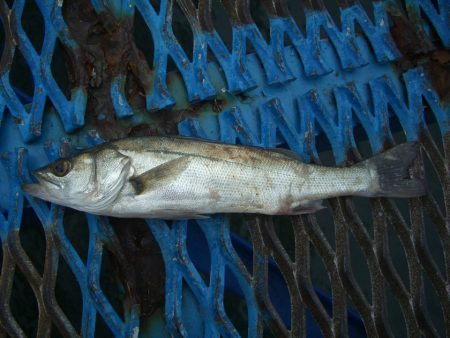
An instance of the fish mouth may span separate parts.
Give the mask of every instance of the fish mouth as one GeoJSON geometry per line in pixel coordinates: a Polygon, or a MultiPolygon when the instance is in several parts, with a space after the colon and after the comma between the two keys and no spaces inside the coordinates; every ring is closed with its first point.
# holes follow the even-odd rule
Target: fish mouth
{"type": "Polygon", "coordinates": [[[46,184],[51,184],[58,188],[60,188],[60,186],[54,182],[50,180],[43,174],[39,172],[33,170],[32,174],[34,178],[39,182],[37,183],[27,183],[22,185],[22,190],[28,194],[34,196],[38,197],[44,193],[46,189],[46,184]]]}
{"type": "Polygon", "coordinates": [[[42,192],[42,187],[40,184],[32,183],[29,183],[22,185],[22,190],[26,193],[33,196],[39,196],[42,192]]]}

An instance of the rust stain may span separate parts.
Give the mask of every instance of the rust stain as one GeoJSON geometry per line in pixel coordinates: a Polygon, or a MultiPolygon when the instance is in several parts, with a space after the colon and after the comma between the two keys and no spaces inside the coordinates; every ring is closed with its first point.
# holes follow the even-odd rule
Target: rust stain
{"type": "Polygon", "coordinates": [[[132,304],[140,304],[140,311],[141,321],[149,318],[157,309],[162,307],[164,303],[165,268],[160,249],[157,243],[145,222],[141,219],[126,219],[110,218],[110,222],[119,239],[119,243],[120,247],[112,247],[111,256],[115,266],[117,274],[123,285],[126,286],[126,297],[125,302],[129,302],[132,304]]]}
{"type": "MultiPolygon", "coordinates": [[[[68,67],[72,86],[79,85],[79,81],[86,88],[88,99],[86,111],[86,122],[96,128],[100,136],[106,140],[110,140],[125,137],[128,129],[116,116],[111,97],[110,90],[112,82],[119,75],[126,77],[125,88],[125,94],[133,110],[138,111],[145,110],[145,100],[142,94],[150,89],[151,71],[142,54],[137,48],[134,42],[133,31],[133,19],[129,18],[118,21],[109,13],[105,12],[100,14],[96,13],[89,0],[72,1],[64,1],[63,10],[63,16],[69,27],[72,36],[79,46],[79,57],[75,60],[67,58],[68,67]]],[[[66,48],[66,52],[71,52],[66,48]]]]}
{"type": "Polygon", "coordinates": [[[450,94],[448,88],[450,81],[450,52],[439,45],[440,42],[433,43],[430,38],[420,27],[418,23],[410,21],[407,17],[396,12],[393,15],[392,10],[390,14],[392,21],[391,34],[398,48],[404,57],[396,63],[399,72],[403,73],[409,69],[417,67],[422,67],[425,71],[434,88],[437,92],[441,101],[446,103],[450,102],[450,94]]]}
{"type": "Polygon", "coordinates": [[[410,56],[420,54],[424,54],[430,51],[434,48],[433,43],[429,40],[427,35],[423,31],[418,29],[418,25],[408,20],[408,18],[403,15],[394,15],[394,14],[390,16],[392,21],[391,34],[397,46],[404,56],[410,56]]]}

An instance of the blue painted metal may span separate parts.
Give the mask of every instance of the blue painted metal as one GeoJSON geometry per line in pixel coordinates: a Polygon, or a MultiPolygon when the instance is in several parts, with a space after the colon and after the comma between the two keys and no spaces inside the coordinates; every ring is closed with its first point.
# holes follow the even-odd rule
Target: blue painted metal
{"type": "Polygon", "coordinates": [[[37,53],[22,27],[21,18],[25,2],[24,0],[14,1],[9,22],[3,22],[6,33],[14,37],[14,44],[6,44],[5,48],[10,56],[9,60],[4,60],[10,64],[16,51],[16,45],[28,64],[34,80],[34,88],[33,101],[27,109],[23,106],[9,83],[9,69],[0,74],[0,84],[1,88],[0,103],[3,111],[5,105],[15,118],[19,129],[25,142],[30,141],[41,135],[41,124],[45,106],[46,98],[50,99],[52,103],[60,114],[65,130],[69,133],[84,124],[84,113],[86,102],[86,93],[84,88],[80,86],[73,88],[70,100],[65,97],[51,73],[51,61],[57,38],[69,49],[76,53],[76,44],[67,37],[67,28],[62,17],[61,8],[56,1],[37,1],[36,3],[43,14],[45,29],[44,39],[40,54],[37,53]],[[10,33],[13,28],[14,33],[10,33]]]}
{"type": "MultiPolygon", "coordinates": [[[[425,72],[419,66],[398,76],[398,71],[390,62],[402,57],[389,32],[387,9],[394,6],[390,0],[373,4],[374,22],[358,3],[341,10],[341,27],[337,26],[326,10],[306,10],[306,33],[300,30],[291,17],[270,17],[270,41],[265,41],[255,24],[251,23],[233,27],[232,46],[229,50],[216,31],[202,32],[193,17],[193,59],[189,60],[171,30],[171,1],[162,0],[158,14],[148,0],[122,1],[91,1],[97,12],[110,11],[118,19],[131,17],[135,10],[140,12],[151,32],[155,48],[150,88],[145,88],[147,110],[156,110],[172,106],[185,98],[167,84],[167,61],[172,58],[185,85],[188,101],[194,102],[220,95],[226,96],[227,104],[221,113],[205,112],[200,117],[183,120],[178,126],[180,134],[237,143],[274,147],[285,144],[308,162],[308,139],[316,157],[315,137],[321,133],[329,140],[337,164],[342,164],[349,149],[354,143],[353,128],[359,123],[366,132],[373,152],[381,151],[383,141],[390,137],[389,116],[396,114],[409,141],[416,139],[424,118],[423,99],[428,104],[444,136],[450,129],[448,104],[441,102],[425,72]],[[255,50],[255,55],[246,53],[247,39],[255,50]],[[209,51],[214,54],[218,63],[207,63],[209,51]],[[292,46],[284,46],[284,33],[291,39],[292,46]],[[361,26],[364,37],[358,36],[354,24],[361,26]],[[328,41],[320,38],[321,28],[328,35],[328,41]]],[[[34,92],[30,104],[24,104],[22,95],[14,91],[9,81],[9,66],[0,73],[0,151],[4,154],[0,168],[0,181],[9,183],[0,185],[0,234],[2,245],[7,245],[9,233],[19,230],[25,201],[36,213],[46,233],[58,239],[58,252],[68,264],[80,286],[83,300],[81,335],[93,338],[97,313],[101,315],[115,337],[132,336],[139,330],[138,309],[133,306],[123,319],[118,316],[101,289],[99,278],[103,248],[113,235],[106,218],[86,214],[89,226],[89,248],[87,264],[82,261],[64,232],[62,221],[63,209],[23,195],[19,183],[30,179],[27,172],[61,156],[61,149],[66,149],[68,140],[59,141],[80,127],[70,143],[75,150],[102,142],[96,132],[85,126],[86,89],[80,84],[73,88],[69,100],[65,97],[51,73],[50,65],[57,38],[76,56],[79,50],[62,17],[60,1],[36,0],[45,22],[44,42],[40,54],[35,50],[20,24],[25,0],[15,0],[8,21],[2,20],[6,33],[14,37],[14,41],[5,43],[3,56],[10,67],[14,53],[20,52],[28,64],[34,78],[34,92]],[[47,97],[55,108],[43,114],[47,97]]],[[[175,222],[170,228],[164,221],[148,220],[148,224],[161,247],[167,271],[165,314],[168,334],[203,332],[205,336],[236,336],[237,332],[222,305],[223,290],[227,283],[244,297],[248,311],[248,336],[260,336],[257,326],[258,308],[248,275],[237,265],[249,253],[242,242],[237,252],[231,243],[239,240],[230,236],[228,220],[221,215],[192,226],[186,221],[175,222]],[[203,273],[210,273],[210,284],[206,285],[197,269],[205,260],[194,265],[195,257],[188,257],[189,229],[197,227],[205,236],[210,254],[210,265],[206,264],[203,273]],[[232,272],[234,280],[225,280],[225,266],[232,272]],[[181,299],[186,293],[188,301],[181,299]]],[[[406,0],[408,13],[423,30],[434,29],[445,47],[450,47],[448,0],[438,0],[436,9],[431,0],[406,0]],[[419,18],[420,8],[430,24],[419,18]]],[[[133,112],[124,94],[124,77],[117,76],[110,91],[118,118],[127,117],[136,123],[147,118],[133,112]]],[[[349,317],[353,320],[355,336],[362,336],[359,318],[350,313],[349,317]]],[[[285,303],[278,305],[284,321],[290,322],[285,303]]],[[[332,307],[325,295],[320,295],[326,308],[332,307]]],[[[311,326],[310,336],[317,336],[316,326],[311,326]]],[[[272,266],[275,281],[279,272],[272,266]]]]}

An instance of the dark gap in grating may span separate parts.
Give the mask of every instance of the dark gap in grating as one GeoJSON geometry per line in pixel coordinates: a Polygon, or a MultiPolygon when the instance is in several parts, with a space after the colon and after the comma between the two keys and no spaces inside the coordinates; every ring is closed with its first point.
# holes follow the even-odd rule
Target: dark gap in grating
{"type": "Polygon", "coordinates": [[[40,221],[34,212],[32,208],[24,208],[21,225],[19,233],[21,245],[31,260],[34,266],[40,275],[42,275],[44,267],[46,244],[45,235],[44,230],[40,221]]]}
{"type": "Polygon", "coordinates": [[[177,66],[172,58],[168,54],[167,59],[167,73],[175,71],[179,71],[177,66]]]}
{"type": "Polygon", "coordinates": [[[240,214],[230,214],[230,220],[229,222],[230,226],[230,230],[243,239],[251,243],[251,239],[247,223],[245,220],[244,216],[240,214]]]}
{"type": "Polygon", "coordinates": [[[188,21],[184,14],[180,8],[177,2],[174,2],[173,9],[173,13],[172,26],[173,32],[179,43],[181,47],[184,51],[190,63],[192,61],[193,51],[193,33],[188,21]]]}
{"type": "Polygon", "coordinates": [[[4,54],[3,53],[5,42],[5,35],[4,24],[1,19],[0,22],[0,55],[4,54]]]}
{"type": "Polygon", "coordinates": [[[11,9],[15,1],[16,0],[5,0],[6,2],[6,3],[10,9],[11,9]]]}
{"type": "Polygon", "coordinates": [[[53,325],[52,324],[51,333],[50,337],[53,338],[63,338],[62,334],[59,332],[57,326],[53,325]]]}
{"type": "Polygon", "coordinates": [[[317,222],[325,237],[333,250],[335,250],[335,227],[332,210],[329,204],[328,200],[324,200],[322,204],[326,207],[324,209],[320,210],[313,215],[317,218],[317,222]]]}
{"type": "Polygon", "coordinates": [[[391,199],[395,205],[398,209],[401,215],[408,226],[409,227],[411,223],[409,208],[409,203],[407,198],[393,198],[391,199]]]}
{"type": "Polygon", "coordinates": [[[373,24],[375,19],[374,14],[374,1],[372,0],[359,0],[359,2],[370,19],[373,24]]]}
{"type": "Polygon", "coordinates": [[[2,271],[3,263],[3,252],[4,248],[2,246],[2,241],[1,241],[2,239],[0,238],[0,272],[2,271]]]}
{"type": "Polygon", "coordinates": [[[277,338],[271,330],[267,325],[264,325],[263,338],[277,338]]]}
{"type": "Polygon", "coordinates": [[[336,166],[334,154],[331,147],[331,144],[327,136],[323,133],[318,137],[316,137],[316,148],[322,165],[327,166],[332,166],[332,167],[336,166]]]}
{"type": "Polygon", "coordinates": [[[315,147],[320,160],[322,162],[321,165],[330,166],[335,166],[335,160],[330,141],[327,136],[319,122],[314,122],[316,132],[315,137],[315,147]]]}
{"type": "Polygon", "coordinates": [[[198,8],[199,0],[191,0],[195,7],[196,8],[198,8]]]}
{"type": "Polygon", "coordinates": [[[78,254],[83,263],[87,264],[87,257],[89,241],[89,228],[85,214],[81,212],[69,208],[65,208],[63,219],[64,232],[70,242],[78,254]]]}
{"type": "MultiPolygon", "coordinates": [[[[241,337],[246,337],[248,332],[248,320],[247,305],[245,299],[225,287],[223,298],[224,296],[223,302],[226,314],[238,332],[241,337]]],[[[233,280],[235,284],[239,287],[240,293],[243,294],[235,277],[233,273],[226,266],[225,271],[225,280],[233,280]]]]}
{"type": "Polygon", "coordinates": [[[70,90],[69,75],[67,66],[66,61],[67,63],[67,56],[65,52],[61,43],[57,39],[55,46],[54,52],[52,57],[51,66],[51,70],[54,78],[63,94],[64,94],[66,98],[70,98],[70,90]]]}
{"type": "MultiPolygon", "coordinates": [[[[246,53],[245,52],[244,58],[246,61],[244,64],[245,68],[248,69],[248,64],[249,54],[253,54],[255,53],[255,49],[252,43],[249,39],[246,39],[245,43],[246,45],[245,49],[246,53]]],[[[259,66],[262,71],[263,69],[263,68],[260,60],[258,56],[256,59],[258,62],[258,66],[259,66]]],[[[265,77],[265,74],[264,75],[265,77]]]]}
{"type": "Polygon", "coordinates": [[[211,18],[215,29],[230,52],[232,49],[232,28],[231,23],[220,0],[212,0],[211,18]]]}
{"type": "MultiPolygon", "coordinates": [[[[273,256],[269,256],[268,259],[269,264],[268,269],[267,292],[269,296],[270,301],[278,314],[283,321],[285,325],[289,326],[290,324],[289,319],[291,315],[291,299],[287,285],[287,283],[278,267],[274,261],[273,256]]],[[[302,271],[303,275],[309,275],[309,273],[302,271]]],[[[271,317],[265,321],[271,320],[271,317]]]]}
{"type": "Polygon", "coordinates": [[[372,157],[373,155],[371,147],[368,136],[364,128],[361,124],[359,124],[353,128],[353,134],[354,136],[357,149],[363,160],[372,157]]]}
{"type": "Polygon", "coordinates": [[[192,262],[204,281],[207,287],[209,286],[210,280],[211,256],[208,245],[208,242],[204,234],[199,225],[198,225],[193,221],[189,223],[187,231],[187,248],[188,254],[192,262]]]}
{"type": "MultiPolygon", "coordinates": [[[[402,281],[406,288],[409,289],[410,282],[409,277],[409,268],[408,261],[414,259],[410,256],[408,260],[407,254],[404,248],[397,232],[392,223],[388,221],[387,234],[388,232],[388,238],[389,256],[392,262],[392,265],[395,269],[402,281]]],[[[410,226],[409,221],[406,225],[410,226]]]]}
{"type": "Polygon", "coordinates": [[[425,305],[426,310],[426,314],[438,332],[441,337],[445,337],[445,326],[444,317],[445,313],[442,309],[441,304],[439,297],[436,293],[436,290],[431,282],[427,276],[427,274],[422,271],[424,285],[423,287],[424,291],[425,305]]]}
{"type": "Polygon", "coordinates": [[[165,222],[168,228],[172,230],[174,225],[176,222],[175,220],[166,220],[163,222],[165,222]]]}
{"type": "Polygon", "coordinates": [[[445,261],[444,252],[441,239],[439,234],[437,231],[436,226],[430,218],[428,214],[425,211],[424,216],[423,230],[425,237],[425,244],[429,253],[436,264],[438,269],[442,275],[445,276],[445,261]]]}
{"type": "Polygon", "coordinates": [[[113,336],[113,335],[110,329],[106,323],[103,317],[97,312],[96,319],[96,324],[94,337],[97,338],[109,338],[113,336]]]}
{"type": "Polygon", "coordinates": [[[154,9],[157,14],[160,12],[160,4],[161,0],[150,0],[151,5],[154,9]]]}
{"type": "Polygon", "coordinates": [[[319,252],[311,242],[310,253],[310,278],[313,286],[320,289],[329,294],[331,294],[331,283],[329,273],[323,261],[322,257],[319,252]]]}
{"type": "Polygon", "coordinates": [[[288,0],[288,6],[291,14],[293,18],[296,22],[300,30],[302,30],[303,36],[305,36],[306,26],[306,21],[305,8],[304,4],[300,1],[296,0],[288,0]]]}
{"type": "Polygon", "coordinates": [[[21,272],[18,266],[16,266],[10,300],[11,313],[24,332],[26,336],[31,337],[36,336],[38,323],[38,307],[36,299],[32,289],[28,282],[21,272]]]}
{"type": "Polygon", "coordinates": [[[114,255],[104,248],[102,259],[100,278],[100,286],[105,296],[108,300],[110,304],[119,317],[123,320],[124,318],[123,300],[124,296],[124,292],[123,287],[121,287],[119,279],[116,276],[111,255],[114,255]]]}
{"type": "Polygon", "coordinates": [[[432,195],[434,197],[441,212],[445,211],[444,196],[443,187],[441,182],[430,159],[427,155],[425,151],[422,150],[423,157],[423,164],[425,173],[425,177],[428,190],[428,194],[432,195]]]}
{"type": "Polygon", "coordinates": [[[391,132],[395,144],[399,144],[407,142],[406,137],[406,136],[399,119],[397,115],[393,112],[390,106],[389,107],[389,128],[391,132]]]}
{"type": "Polygon", "coordinates": [[[441,155],[444,156],[443,136],[439,127],[439,126],[436,121],[435,118],[434,114],[430,113],[429,115],[429,119],[434,121],[432,121],[432,123],[428,122],[426,126],[431,137],[438,148],[439,150],[441,155]]]}
{"type": "MultiPolygon", "coordinates": [[[[283,42],[284,46],[289,46],[293,45],[292,41],[286,32],[284,32],[283,35],[283,42]]],[[[298,59],[300,63],[302,62],[300,61],[302,60],[298,59]]]]}
{"type": "Polygon", "coordinates": [[[153,68],[154,52],[154,44],[152,36],[150,30],[140,12],[136,10],[134,18],[134,32],[133,30],[135,44],[139,50],[143,53],[148,64],[153,68]]]}
{"type": "Polygon", "coordinates": [[[45,27],[45,23],[42,16],[40,10],[36,4],[34,0],[25,0],[25,6],[21,18],[21,23],[24,30],[27,36],[34,47],[37,53],[40,54],[44,38],[45,27]]]}
{"type": "Polygon", "coordinates": [[[26,94],[31,97],[33,96],[34,88],[34,81],[32,73],[24,57],[18,48],[15,49],[13,61],[10,70],[9,79],[12,86],[18,88],[26,94]]]}
{"type": "Polygon", "coordinates": [[[277,143],[279,143],[276,147],[289,150],[290,149],[284,136],[279,128],[276,128],[276,132],[275,139],[277,143]]]}
{"type": "Polygon", "coordinates": [[[260,0],[250,0],[250,12],[253,20],[256,25],[267,43],[270,41],[270,28],[269,19],[267,15],[267,13],[262,4],[260,0]]]}
{"type": "MultiPolygon", "coordinates": [[[[152,331],[158,333],[162,331],[167,331],[165,326],[166,324],[164,312],[164,307],[163,307],[156,310],[152,316],[148,318],[140,318],[139,327],[139,332],[141,333],[138,337],[142,336],[143,337],[154,337],[159,338],[155,335],[151,336],[152,331]],[[147,334],[142,334],[143,331],[147,334]]],[[[166,336],[160,335],[165,338],[170,336],[166,335],[166,336]]]]}
{"type": "Polygon", "coordinates": [[[367,262],[367,258],[364,253],[355,237],[352,232],[349,232],[349,241],[350,261],[351,267],[355,281],[363,293],[368,302],[372,303],[371,277],[369,268],[367,262]]]}
{"type": "MultiPolygon", "coordinates": [[[[9,208],[8,201],[10,201],[11,195],[10,182],[3,182],[0,186],[0,193],[2,194],[3,200],[7,203],[0,203],[0,212],[6,222],[8,219],[9,208]]],[[[0,121],[0,135],[5,135],[8,131],[5,129],[9,128],[12,117],[6,105],[3,112],[3,117],[0,121]]],[[[9,176],[9,171],[4,165],[0,165],[0,177],[5,178],[9,176]]],[[[2,239],[0,235],[0,245],[2,239]]],[[[23,204],[26,206],[26,203],[23,204]]]]}
{"type": "MultiPolygon", "coordinates": [[[[320,40],[329,40],[329,37],[327,32],[323,26],[321,25],[319,30],[319,34],[320,40]]],[[[337,54],[338,56],[337,51],[333,43],[330,43],[331,46],[336,56],[337,54]]],[[[341,65],[341,63],[338,64],[341,65]]]]}
{"type": "Polygon", "coordinates": [[[292,261],[295,261],[295,248],[294,233],[291,218],[290,216],[278,216],[273,218],[274,223],[274,227],[278,238],[279,238],[281,243],[292,261]]]}
{"type": "Polygon", "coordinates": [[[80,287],[71,269],[62,256],[60,256],[59,259],[58,270],[55,289],[55,296],[58,304],[76,331],[80,332],[81,327],[82,305],[82,296],[80,287]]]}
{"type": "Polygon", "coordinates": [[[325,1],[324,4],[326,9],[330,15],[335,24],[337,28],[338,29],[342,31],[342,26],[340,14],[340,8],[342,8],[338,5],[337,0],[331,0],[329,1],[325,1]]]}
{"type": "Polygon", "coordinates": [[[251,274],[253,270],[253,244],[248,227],[251,226],[256,226],[250,218],[258,217],[254,215],[243,216],[242,214],[231,214],[229,223],[230,225],[230,235],[232,244],[234,248],[240,259],[245,266],[248,272],[251,274]]]}
{"type": "Polygon", "coordinates": [[[385,317],[392,331],[393,337],[407,337],[405,320],[400,303],[395,293],[389,285],[387,282],[385,290],[386,292],[386,299],[387,305],[385,310],[387,315],[385,317]]]}
{"type": "Polygon", "coordinates": [[[373,239],[373,223],[372,214],[373,212],[370,198],[364,197],[352,196],[351,200],[354,205],[354,209],[357,213],[362,222],[365,229],[368,233],[371,239],[373,239]]]}

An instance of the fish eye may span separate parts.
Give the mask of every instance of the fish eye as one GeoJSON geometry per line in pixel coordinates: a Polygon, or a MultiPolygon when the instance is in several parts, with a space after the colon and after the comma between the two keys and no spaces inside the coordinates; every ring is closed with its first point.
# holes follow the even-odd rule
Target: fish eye
{"type": "Polygon", "coordinates": [[[62,177],[68,174],[71,169],[71,163],[69,160],[63,159],[58,161],[53,165],[52,170],[53,174],[59,177],[62,177]]]}

